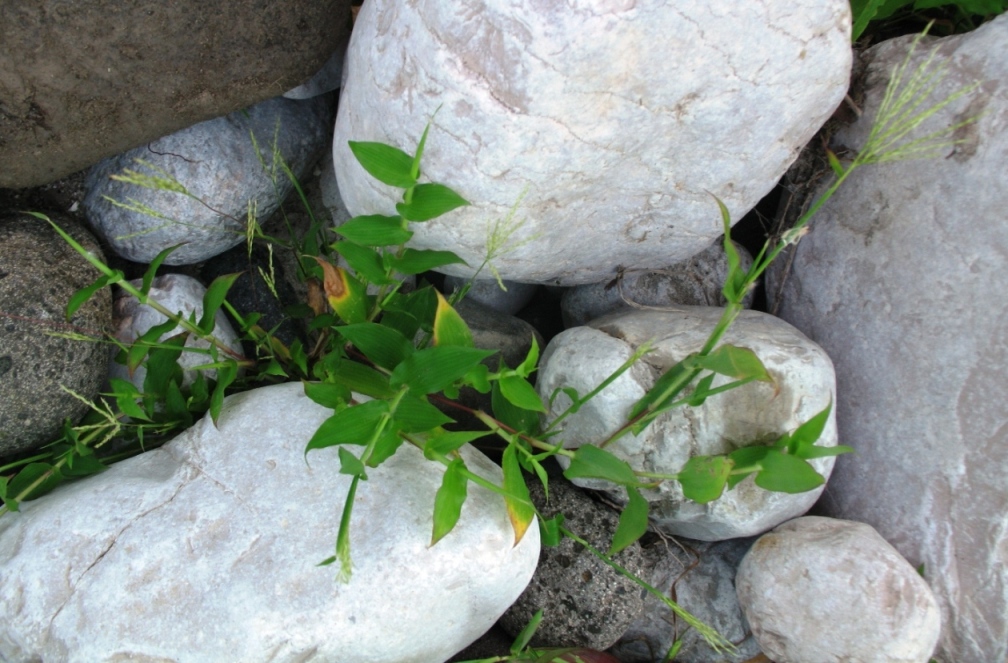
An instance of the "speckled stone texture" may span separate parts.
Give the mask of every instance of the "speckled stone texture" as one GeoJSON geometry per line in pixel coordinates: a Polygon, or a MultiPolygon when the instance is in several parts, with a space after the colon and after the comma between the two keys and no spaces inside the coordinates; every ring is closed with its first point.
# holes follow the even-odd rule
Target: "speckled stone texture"
{"type": "MultiPolygon", "coordinates": [[[[111,293],[109,288],[101,289],[67,321],[65,314],[67,303],[74,292],[94,282],[101,274],[59,236],[46,221],[24,214],[0,216],[0,456],[32,449],[52,441],[58,434],[66,417],[75,422],[88,411],[87,405],[62,389],[67,388],[87,399],[96,396],[106,375],[108,358],[107,346],[98,342],[111,327],[111,293]],[[49,334],[70,332],[92,337],[96,341],[74,340],[49,334]]],[[[96,240],[78,223],[66,217],[51,215],[52,219],[94,255],[103,257],[96,240]]]]}
{"type": "MultiPolygon", "coordinates": [[[[922,564],[943,611],[943,637],[936,657],[943,663],[1006,661],[1008,657],[1008,389],[1008,308],[1004,294],[1008,291],[1008,184],[1003,176],[1008,155],[1008,16],[1001,16],[971,34],[924,42],[910,68],[937,46],[936,63],[948,65],[948,73],[931,98],[936,101],[977,80],[984,81],[979,91],[948,106],[919,131],[932,132],[979,114],[978,122],[954,134],[964,142],[929,161],[889,162],[857,171],[812,221],[812,232],[800,242],[778,303],[780,315],[819,343],[835,362],[838,383],[837,418],[843,442],[857,451],[839,460],[823,505],[829,515],[870,523],[915,566],[922,564]]],[[[869,66],[863,118],[836,135],[839,143],[857,150],[867,137],[891,68],[905,60],[909,38],[881,44],[867,53],[869,66]]],[[[782,256],[767,285],[770,295],[778,292],[787,256],[782,256]]]]}
{"type": "Polygon", "coordinates": [[[845,0],[767,0],[727,4],[614,1],[587,3],[490,0],[439,1],[369,0],[360,11],[349,48],[333,147],[336,172],[344,202],[353,214],[389,213],[402,192],[376,182],[355,162],[346,141],[382,141],[413,153],[426,123],[437,110],[424,155],[424,171],[430,179],[450,185],[474,205],[417,226],[413,246],[455,250],[470,266],[445,269],[464,276],[482,262],[496,219],[506,219],[517,202],[513,220],[525,222],[512,238],[512,251],[493,260],[504,279],[570,285],[611,279],[617,268],[661,268],[702,251],[723,229],[713,194],[723,200],[737,221],[767,193],[846,94],[851,64],[849,3],[845,0]]]}

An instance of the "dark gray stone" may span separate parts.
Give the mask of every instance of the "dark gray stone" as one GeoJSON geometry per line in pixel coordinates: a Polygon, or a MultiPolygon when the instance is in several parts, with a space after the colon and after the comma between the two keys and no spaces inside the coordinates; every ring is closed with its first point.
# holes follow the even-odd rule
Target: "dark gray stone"
{"type": "Polygon", "coordinates": [[[198,0],[123,2],[108,0],[62,2],[55,0],[12,0],[0,3],[0,151],[0,187],[16,188],[40,185],[177,130],[273,97],[312,78],[349,30],[349,0],[297,0],[278,3],[271,0],[225,0],[209,3],[198,0]]]}
{"type": "Polygon", "coordinates": [[[301,177],[326,144],[331,116],[331,100],[324,96],[305,101],[274,98],[226,116],[203,122],[96,164],[87,175],[84,210],[90,223],[121,257],[138,262],[149,262],[162,250],[172,245],[184,244],[164,261],[171,266],[203,261],[245,241],[248,209],[251,202],[260,223],[269,217],[293,186],[271,157],[275,149],[297,177],[301,177]],[[158,189],[145,188],[109,178],[130,168],[158,178],[168,174],[184,186],[193,197],[158,189]],[[133,201],[156,212],[157,217],[113,204],[109,199],[124,203],[133,201]],[[258,151],[254,146],[250,133],[255,135],[258,151]],[[268,169],[275,168],[272,178],[268,169]]]}
{"type": "MultiPolygon", "coordinates": [[[[65,418],[76,421],[87,411],[87,405],[66,392],[61,387],[71,390],[87,399],[95,398],[106,375],[108,360],[107,345],[96,342],[51,336],[50,332],[85,334],[99,341],[111,326],[111,295],[108,287],[99,291],[66,322],[65,307],[73,293],[95,281],[100,274],[89,264],[44,221],[25,214],[0,217],[0,456],[34,449],[53,440],[58,434],[65,418]]],[[[81,225],[67,218],[53,215],[52,219],[94,255],[102,256],[96,241],[81,225]]]]}
{"type": "MultiPolygon", "coordinates": [[[[642,612],[645,590],[608,566],[579,544],[565,538],[558,547],[541,548],[538,568],[527,588],[497,623],[515,637],[538,610],[543,609],[543,618],[532,641],[533,646],[578,646],[600,649],[611,647],[642,612]]],[[[598,549],[607,550],[618,521],[617,512],[591,498],[562,478],[552,479],[549,484],[550,501],[547,505],[541,483],[531,477],[528,483],[533,502],[547,519],[559,512],[564,514],[566,527],[598,549]]],[[[647,559],[636,542],[614,557],[615,561],[637,575],[648,575],[647,559]]]]}
{"type": "MultiPolygon", "coordinates": [[[[499,282],[494,278],[474,280],[465,298],[477,302],[497,311],[510,315],[514,315],[524,308],[532,299],[539,287],[537,284],[530,284],[507,281],[499,282]],[[501,289],[501,282],[506,289],[501,289]]],[[[468,283],[470,279],[450,275],[445,277],[445,291],[452,292],[462,288],[468,283]]]]}

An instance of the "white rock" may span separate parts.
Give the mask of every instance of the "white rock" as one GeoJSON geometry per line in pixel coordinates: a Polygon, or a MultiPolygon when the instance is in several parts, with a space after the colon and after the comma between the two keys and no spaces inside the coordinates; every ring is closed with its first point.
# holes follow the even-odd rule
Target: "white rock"
{"type": "MultiPolygon", "coordinates": [[[[844,441],[857,452],[840,460],[823,504],[830,515],[870,523],[915,566],[920,564],[943,609],[943,634],[937,658],[943,661],[1005,661],[1008,657],[1008,481],[1008,379],[1008,308],[1004,295],[1008,288],[1008,222],[1008,184],[1003,176],[1008,153],[1008,16],[1002,16],[970,34],[923,44],[910,69],[938,45],[937,61],[948,64],[948,74],[931,99],[942,100],[957,88],[981,79],[981,90],[944,108],[922,131],[935,131],[979,114],[978,122],[954,134],[965,142],[930,161],[890,162],[857,171],[812,221],[812,232],[800,242],[779,301],[779,314],[824,347],[836,364],[838,380],[837,418],[844,441]]],[[[904,60],[909,42],[903,38],[872,49],[863,117],[837,137],[855,150],[862,145],[875,115],[890,69],[904,60]]],[[[777,293],[782,272],[774,269],[769,294],[777,293]]]]}
{"type": "MultiPolygon", "coordinates": [[[[634,469],[660,473],[677,473],[692,456],[727,453],[741,447],[771,441],[801,425],[834,400],[835,382],[832,365],[824,352],[791,326],[765,313],[744,310],[722,341],[754,350],[777,384],[754,382],[712,397],[698,408],[679,408],[664,415],[644,429],[638,437],[627,434],[606,448],[628,462],[634,469]]],[[[573,386],[581,395],[591,391],[631,356],[635,348],[652,339],[654,350],[565,421],[560,438],[568,449],[601,441],[627,421],[629,411],[665,370],[692,352],[700,350],[721,314],[721,308],[683,307],[677,312],[635,311],[617,313],[594,320],[590,326],[568,329],[554,338],[544,352],[536,389],[546,400],[558,387],[573,386]]],[[[752,536],[806,512],[821,494],[822,488],[799,494],[772,493],[757,486],[751,476],[705,506],[686,500],[678,483],[665,481],[656,489],[642,491],[650,503],[652,524],[668,533],[706,541],[752,536]]],[[[607,491],[614,500],[626,501],[624,490],[602,480],[576,479],[576,485],[607,491]]],[[[835,418],[831,415],[818,445],[837,445],[835,418]]],[[[553,419],[571,403],[563,393],[555,399],[547,419],[553,419]]],[[[821,457],[810,462],[827,479],[835,459],[821,457]]],[[[713,386],[728,382],[719,375],[713,386]]]]}
{"type": "MultiPolygon", "coordinates": [[[[335,450],[311,452],[305,465],[304,445],[330,411],[305,398],[300,383],[262,388],[227,398],[216,429],[208,418],[163,447],[118,464],[100,475],[69,485],[0,519],[0,595],[5,596],[0,623],[0,660],[85,662],[123,660],[194,661],[339,661],[343,663],[425,663],[444,660],[486,631],[526,586],[539,556],[538,529],[533,525],[517,547],[504,505],[499,495],[472,484],[457,528],[431,548],[432,504],[444,470],[408,444],[359,485],[352,523],[353,576],[348,584],[337,583],[335,568],[316,566],[332,552],[349,477],[340,474],[335,450]]],[[[479,453],[465,447],[462,453],[470,470],[499,483],[501,470],[479,453]]]]}
{"type": "MultiPolygon", "coordinates": [[[[198,322],[203,314],[203,298],[207,290],[198,280],[183,274],[166,274],[154,278],[148,295],[156,302],[187,319],[193,314],[198,322]]],[[[152,307],[142,304],[132,295],[121,292],[114,302],[114,321],[116,339],[125,344],[130,344],[153,327],[168,321],[167,317],[152,307]]],[[[217,311],[213,336],[224,343],[234,353],[233,358],[243,357],[243,349],[236,333],[222,311],[217,311]]],[[[183,369],[183,386],[191,385],[196,376],[195,367],[214,362],[209,354],[201,352],[183,351],[177,362],[183,369]]],[[[147,371],[145,365],[138,366],[131,377],[126,366],[111,359],[109,366],[109,377],[130,381],[142,391],[147,371]]],[[[194,350],[208,350],[210,343],[191,334],[186,340],[185,347],[194,350]]],[[[160,341],[183,331],[179,327],[162,335],[160,341]]],[[[206,379],[216,379],[216,370],[211,369],[205,372],[206,379]]],[[[143,282],[138,279],[129,283],[139,289],[143,282]]],[[[222,358],[228,355],[218,350],[222,358]]]]}
{"type": "MultiPolygon", "coordinates": [[[[503,281],[506,290],[501,288],[501,284],[495,279],[478,279],[473,281],[471,288],[466,294],[466,298],[479,303],[496,311],[510,315],[516,314],[530,302],[538,288],[536,284],[519,283],[511,281],[503,281]]],[[[444,289],[446,293],[451,293],[463,287],[470,279],[450,275],[445,277],[444,289]]]]}
{"type": "Polygon", "coordinates": [[[740,603],[751,628],[764,653],[776,663],[927,663],[940,633],[940,614],[936,600],[926,583],[906,560],[868,524],[818,517],[802,517],[784,524],[757,540],[740,564],[735,580],[740,603]]]}
{"type": "Polygon", "coordinates": [[[766,194],[846,94],[851,64],[849,3],[844,0],[781,0],[720,6],[709,3],[606,2],[563,5],[522,0],[466,0],[461,2],[374,0],[363,5],[350,42],[334,140],[334,159],[342,197],[353,214],[389,213],[402,191],[378,184],[355,162],[347,141],[386,141],[412,154],[428,120],[439,109],[424,152],[424,171],[431,179],[451,186],[474,205],[416,227],[415,247],[455,250],[471,267],[454,267],[449,273],[466,276],[482,262],[495,220],[505,218],[520,199],[514,219],[527,221],[513,237],[513,251],[494,259],[503,278],[525,282],[588,283],[611,279],[617,268],[660,268],[702,251],[723,229],[712,193],[724,201],[736,221],[766,194]]]}
{"type": "Polygon", "coordinates": [[[102,161],[88,171],[83,208],[89,222],[119,256],[142,264],[153,260],[164,248],[183,243],[164,262],[170,265],[191,264],[213,257],[245,241],[249,204],[261,223],[265,221],[294,187],[272,158],[274,147],[298,179],[302,177],[309,163],[325,148],[331,110],[328,98],[318,97],[304,102],[280,98],[269,99],[246,109],[200,123],[102,161]],[[130,169],[158,178],[172,177],[182,184],[192,197],[160,189],[150,189],[109,178],[130,169]],[[158,217],[114,204],[108,199],[151,209],[158,217]],[[276,167],[275,182],[268,170],[276,167]],[[252,133],[259,149],[253,144],[252,133]]]}

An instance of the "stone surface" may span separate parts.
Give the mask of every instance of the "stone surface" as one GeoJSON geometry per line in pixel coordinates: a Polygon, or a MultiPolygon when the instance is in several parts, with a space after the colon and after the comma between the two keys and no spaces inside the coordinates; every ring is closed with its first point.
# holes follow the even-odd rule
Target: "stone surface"
{"type": "MultiPolygon", "coordinates": [[[[689,306],[722,306],[726,303],[721,292],[728,273],[727,260],[721,240],[717,240],[711,246],[694,256],[662,270],[625,272],[612,281],[578,286],[568,289],[564,294],[561,302],[564,325],[568,328],[583,325],[598,317],[615,311],[636,308],[689,306]]],[[[753,260],[744,247],[735,243],[735,247],[739,252],[742,269],[747,271],[753,260]]],[[[751,306],[753,295],[751,291],[743,302],[746,307],[751,306]]]]}
{"type": "Polygon", "coordinates": [[[736,581],[739,602],[764,653],[776,663],[925,663],[934,649],[940,632],[940,614],[935,596],[912,566],[868,524],[818,517],[802,517],[784,524],[757,540],[739,566],[736,581]]]}
{"type": "MultiPolygon", "coordinates": [[[[543,618],[531,642],[535,646],[581,646],[604,650],[614,644],[643,609],[645,591],[635,583],[615,571],[574,541],[565,538],[558,547],[542,547],[537,570],[525,591],[503,615],[499,624],[513,636],[517,636],[538,610],[543,610],[543,618]]],[[[549,519],[559,512],[565,515],[564,526],[600,550],[608,550],[617,526],[619,514],[611,508],[592,499],[562,478],[550,480],[548,504],[540,482],[531,477],[528,483],[533,503],[549,519]]],[[[639,545],[635,543],[614,557],[615,561],[634,573],[642,576],[647,574],[646,559],[639,545]]]]}
{"type": "MultiPolygon", "coordinates": [[[[331,554],[350,477],[340,474],[337,454],[331,449],[304,455],[305,443],[331,412],[310,401],[296,382],[228,397],[216,429],[207,418],[165,446],[116,465],[100,475],[66,486],[0,520],[0,594],[8,598],[0,625],[0,657],[9,661],[54,660],[263,661],[325,660],[346,663],[420,663],[445,660],[486,631],[529,581],[539,553],[538,528],[533,525],[517,547],[503,501],[494,493],[472,484],[457,528],[431,548],[432,502],[444,470],[407,444],[358,487],[351,532],[354,572],[348,584],[339,584],[333,567],[316,565],[331,554]]],[[[461,451],[470,470],[500,483],[501,470],[468,447],[461,451]]]]}
{"type": "MultiPolygon", "coordinates": [[[[949,69],[933,99],[943,99],[960,86],[982,79],[982,89],[939,113],[922,131],[938,130],[978,114],[979,121],[955,135],[966,142],[927,162],[891,162],[858,171],[812,221],[812,232],[801,241],[778,301],[780,315],[820,343],[836,363],[838,386],[837,417],[842,439],[857,452],[841,459],[822,505],[828,514],[869,523],[915,566],[920,564],[943,609],[943,635],[937,658],[944,663],[963,661],[1004,661],[1008,656],[1008,529],[1004,526],[1008,492],[1008,385],[1003,368],[1008,365],[1008,271],[1004,270],[1008,253],[1008,186],[999,174],[1008,160],[1008,63],[1001,55],[1008,46],[1008,16],[1000,17],[968,35],[930,42],[949,69]]],[[[889,69],[903,60],[909,43],[904,39],[871,50],[864,117],[837,136],[842,144],[856,149],[862,144],[878,107],[889,69]]],[[[783,273],[775,269],[768,293],[777,293],[783,273]]],[[[931,49],[921,47],[916,63],[931,49]]]]}
{"type": "Polygon", "coordinates": [[[343,69],[343,64],[350,35],[348,30],[337,44],[334,51],[314,76],[306,82],[284,93],[283,97],[291,99],[308,99],[338,89],[341,85],[343,69]]]}
{"type": "Polygon", "coordinates": [[[214,256],[245,241],[249,205],[253,203],[258,220],[265,221],[293,187],[278,165],[271,166],[274,147],[298,178],[325,146],[331,109],[327,96],[304,101],[274,98],[233,114],[203,122],[98,163],[88,172],[84,211],[93,227],[121,257],[137,262],[150,262],[164,249],[177,244],[184,244],[164,261],[169,265],[191,264],[214,256]],[[175,177],[195,198],[169,191],[145,188],[108,178],[130,168],[151,176],[175,177]],[[133,201],[158,213],[157,217],[115,205],[108,198],[124,203],[133,201]],[[249,134],[254,134],[265,163],[265,168],[249,134]],[[276,183],[266,169],[276,167],[276,183]]]}
{"type": "MultiPolygon", "coordinates": [[[[180,274],[166,274],[153,279],[149,293],[149,297],[169,310],[188,318],[193,314],[198,322],[203,314],[203,298],[207,289],[194,278],[180,274]]],[[[168,318],[160,312],[149,306],[140,303],[137,299],[125,292],[120,292],[114,302],[114,332],[117,339],[127,345],[156,325],[166,322],[168,318]]],[[[215,315],[214,336],[230,348],[236,358],[242,358],[243,349],[238,337],[221,309],[215,315]]],[[[183,369],[183,387],[191,384],[197,375],[194,367],[213,362],[209,354],[201,352],[183,351],[177,362],[183,369]]],[[[109,377],[131,381],[143,392],[147,371],[144,365],[138,366],[131,377],[126,366],[116,362],[113,357],[108,366],[109,377]]],[[[211,346],[208,342],[191,335],[186,340],[185,347],[194,350],[207,350],[211,346]]],[[[162,335],[161,340],[179,333],[181,329],[177,328],[162,335]]],[[[208,370],[205,374],[206,379],[216,379],[216,370],[208,370]]],[[[129,282],[135,287],[140,288],[143,282],[139,279],[129,282]]]]}
{"type": "Polygon", "coordinates": [[[225,0],[213,3],[190,0],[167,3],[122,3],[115,0],[91,0],[69,3],[46,0],[14,0],[0,4],[0,120],[0,187],[16,188],[41,185],[190,125],[240,109],[279,94],[309,79],[320,68],[345,33],[350,0],[298,1],[279,5],[267,0],[225,0]]]}
{"type": "MultiPolygon", "coordinates": [[[[88,410],[87,405],[62,389],[67,388],[87,399],[97,396],[107,369],[107,349],[98,342],[111,327],[111,294],[108,288],[100,290],[67,321],[65,314],[67,303],[74,292],[93,283],[101,275],[44,221],[25,214],[0,216],[0,457],[35,448],[52,441],[58,434],[66,417],[76,422],[88,410]],[[83,334],[95,340],[75,340],[50,335],[50,332],[83,334]]],[[[94,255],[103,256],[96,241],[81,225],[66,217],[51,215],[52,219],[94,255]]]]}
{"type": "MultiPolygon", "coordinates": [[[[454,188],[473,205],[417,226],[414,246],[454,250],[473,267],[481,263],[496,219],[525,219],[508,252],[493,261],[503,278],[525,282],[588,283],[613,278],[617,268],[661,268],[703,250],[723,229],[712,193],[723,200],[737,221],[771,189],[802,147],[833,111],[847,91],[851,60],[849,4],[844,0],[773,1],[735,4],[729,10],[703,3],[669,6],[624,2],[572,7],[526,0],[467,0],[463,2],[376,0],[362,7],[350,42],[334,141],[334,158],[342,197],[353,214],[384,213],[402,193],[375,181],[355,162],[346,141],[386,141],[412,154],[427,121],[438,111],[424,151],[424,173],[454,188]]],[[[466,276],[462,266],[448,272],[466,276]]]]}
{"type": "MultiPolygon", "coordinates": [[[[532,299],[539,287],[535,284],[530,284],[507,281],[502,282],[506,290],[502,289],[500,283],[494,279],[479,279],[472,282],[472,286],[466,294],[466,299],[472,300],[497,311],[509,315],[514,315],[524,308],[532,299]]],[[[450,275],[445,277],[445,291],[451,293],[463,287],[470,279],[450,275]]]]}
{"type": "MultiPolygon", "coordinates": [[[[743,310],[722,341],[753,350],[777,384],[754,382],[707,399],[701,407],[673,409],[644,429],[639,436],[625,435],[606,448],[640,471],[676,474],[692,456],[727,453],[741,447],[770,442],[801,425],[834,401],[835,379],[828,355],[793,327],[767,314],[743,310]]],[[[706,307],[683,307],[677,312],[629,311],[598,318],[589,326],[567,330],[553,339],[543,355],[536,389],[545,399],[559,387],[574,387],[581,395],[591,391],[631,356],[635,348],[652,339],[654,350],[565,421],[561,438],[568,449],[602,441],[626,421],[630,410],[666,370],[692,352],[698,351],[721,316],[721,309],[706,307]]],[[[751,475],[716,500],[704,505],[685,500],[678,482],[662,482],[658,488],[642,491],[650,503],[652,524],[670,534],[708,541],[756,535],[809,510],[823,489],[795,494],[771,492],[756,486],[751,475]]],[[[602,480],[576,479],[576,484],[608,491],[615,501],[626,501],[624,490],[602,480]]],[[[831,415],[818,445],[837,445],[835,417],[831,415]]],[[[569,397],[560,394],[553,402],[548,421],[570,406],[569,397]]],[[[821,457],[810,462],[827,479],[835,459],[821,457]]],[[[718,375],[714,387],[729,381],[718,375]]]]}
{"type": "Polygon", "coordinates": [[[675,615],[670,608],[656,598],[648,595],[641,613],[610,651],[624,663],[654,663],[662,660],[678,637],[683,643],[675,659],[676,663],[757,663],[760,651],[739,605],[735,587],[736,569],[753,542],[753,537],[711,543],[678,538],[674,540],[660,540],[644,549],[645,555],[653,559],[651,576],[646,578],[652,585],[667,592],[678,604],[705,623],[713,627],[738,648],[734,654],[715,651],[698,632],[675,615]]]}

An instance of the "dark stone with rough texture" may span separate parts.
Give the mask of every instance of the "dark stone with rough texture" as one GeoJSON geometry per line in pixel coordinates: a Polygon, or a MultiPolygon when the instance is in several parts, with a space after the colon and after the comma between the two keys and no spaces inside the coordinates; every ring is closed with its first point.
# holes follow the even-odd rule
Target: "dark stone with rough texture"
{"type": "MultiPolygon", "coordinates": [[[[51,441],[58,435],[64,419],[78,420],[87,411],[87,405],[62,389],[66,388],[87,399],[95,398],[105,377],[108,363],[107,345],[53,336],[48,332],[71,332],[101,338],[111,325],[111,296],[108,288],[102,289],[77,310],[67,324],[65,316],[67,302],[74,292],[92,283],[100,275],[44,221],[25,214],[0,217],[0,456],[31,450],[51,441]]],[[[97,242],[77,222],[53,215],[53,220],[91,252],[102,257],[97,242]]]]}
{"type": "Polygon", "coordinates": [[[41,185],[171,132],[280,94],[310,79],[327,60],[349,28],[349,0],[274,2],[268,0],[176,1],[172,2],[99,0],[60,3],[55,0],[16,0],[0,3],[0,159],[0,187],[17,188],[41,185]]]}
{"type": "MultiPolygon", "coordinates": [[[[515,637],[538,610],[543,609],[543,618],[531,644],[545,646],[579,646],[604,649],[614,644],[643,610],[645,590],[612,569],[579,544],[565,538],[558,547],[541,547],[539,565],[528,587],[497,623],[515,637]]],[[[534,479],[528,481],[532,501],[548,519],[559,512],[565,515],[564,526],[600,550],[608,550],[618,519],[617,512],[597,502],[560,477],[549,482],[550,501],[547,505],[541,483],[534,479]]],[[[639,576],[649,575],[645,567],[647,560],[638,544],[634,543],[614,557],[615,561],[639,576]]]]}

